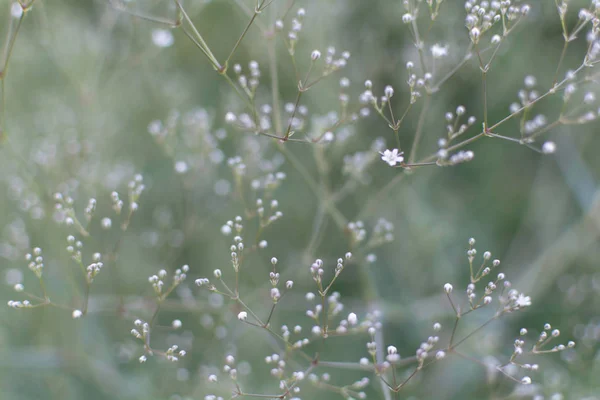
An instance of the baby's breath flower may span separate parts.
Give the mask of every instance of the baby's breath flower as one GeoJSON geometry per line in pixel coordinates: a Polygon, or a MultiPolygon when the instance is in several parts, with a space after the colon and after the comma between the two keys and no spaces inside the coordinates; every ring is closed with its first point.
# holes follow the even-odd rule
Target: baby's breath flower
{"type": "Polygon", "coordinates": [[[350,313],[347,318],[348,322],[351,325],[356,325],[358,320],[357,315],[354,313],[350,313]]]}
{"type": "Polygon", "coordinates": [[[551,154],[555,152],[556,151],[556,147],[555,143],[551,141],[546,141],[548,142],[544,142],[542,146],[542,152],[545,154],[551,154]]]}
{"type": "Polygon", "coordinates": [[[152,32],[152,41],[157,47],[164,48],[172,46],[174,42],[174,37],[171,31],[166,29],[154,29],[152,32]]]}
{"type": "Polygon", "coordinates": [[[448,45],[443,46],[439,44],[435,43],[431,48],[432,57],[435,58],[442,58],[447,56],[448,54],[448,45]]]}
{"type": "Polygon", "coordinates": [[[248,316],[248,315],[246,311],[241,311],[240,313],[239,311],[237,318],[241,321],[246,321],[248,316]]]}
{"type": "Polygon", "coordinates": [[[395,166],[397,163],[401,163],[404,161],[403,152],[399,152],[399,150],[397,149],[393,149],[391,150],[387,149],[382,153],[380,152],[382,160],[387,163],[391,166],[395,166]]]}
{"type": "Polygon", "coordinates": [[[525,294],[520,293],[516,299],[515,301],[515,305],[520,308],[522,308],[527,307],[531,305],[531,298],[528,296],[523,295],[525,294]]]}
{"type": "Polygon", "coordinates": [[[77,309],[72,312],[72,318],[75,319],[80,319],[83,314],[84,313],[80,310],[77,309]]]}

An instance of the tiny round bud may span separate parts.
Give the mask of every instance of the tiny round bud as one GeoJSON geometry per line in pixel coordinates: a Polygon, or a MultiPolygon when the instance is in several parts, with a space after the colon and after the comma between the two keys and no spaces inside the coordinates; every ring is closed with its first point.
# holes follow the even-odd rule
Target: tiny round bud
{"type": "Polygon", "coordinates": [[[351,325],[356,325],[358,321],[357,315],[354,313],[350,313],[347,318],[348,322],[351,325]]]}
{"type": "Polygon", "coordinates": [[[230,235],[232,232],[232,230],[230,226],[226,224],[221,227],[221,233],[226,236],[230,235]]]}
{"type": "Polygon", "coordinates": [[[542,148],[542,152],[545,154],[553,154],[556,150],[556,145],[555,143],[551,141],[546,141],[548,142],[543,143],[542,148]]]}
{"type": "Polygon", "coordinates": [[[313,50],[311,54],[311,60],[314,61],[318,60],[321,56],[321,52],[317,50],[313,50]]]}
{"type": "Polygon", "coordinates": [[[385,87],[384,92],[385,95],[388,99],[392,97],[394,93],[394,90],[392,86],[389,85],[385,87]]]}
{"type": "Polygon", "coordinates": [[[81,310],[80,310],[77,309],[72,312],[72,318],[75,319],[80,319],[83,314],[81,310]]]}
{"type": "Polygon", "coordinates": [[[446,283],[444,286],[444,288],[445,292],[449,294],[450,293],[453,291],[453,287],[450,283],[446,283]]]}
{"type": "Polygon", "coordinates": [[[241,321],[246,321],[248,316],[247,312],[243,311],[242,311],[238,314],[237,318],[241,321]]]}

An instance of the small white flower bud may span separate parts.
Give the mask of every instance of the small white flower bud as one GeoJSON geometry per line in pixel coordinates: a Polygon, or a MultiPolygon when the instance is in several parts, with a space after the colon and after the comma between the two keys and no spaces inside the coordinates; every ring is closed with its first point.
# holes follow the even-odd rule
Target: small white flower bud
{"type": "Polygon", "coordinates": [[[469,35],[473,43],[476,44],[478,43],[481,35],[481,31],[476,27],[475,27],[470,30],[469,35]]]}
{"type": "Polygon", "coordinates": [[[181,320],[177,319],[176,319],[172,321],[172,326],[174,329],[178,329],[182,327],[182,323],[181,320]]]}
{"type": "Polygon", "coordinates": [[[314,61],[318,60],[321,56],[321,52],[317,50],[313,50],[311,54],[311,60],[314,61]]]}
{"type": "Polygon", "coordinates": [[[352,325],[356,325],[358,321],[357,315],[354,313],[350,313],[347,318],[349,324],[352,325]]]}
{"type": "Polygon", "coordinates": [[[388,99],[392,97],[394,93],[394,90],[392,86],[389,85],[385,87],[384,92],[385,95],[388,99]]]}
{"type": "Polygon", "coordinates": [[[520,335],[523,336],[527,334],[528,332],[529,331],[525,328],[522,328],[520,331],[520,335]]]}
{"type": "Polygon", "coordinates": [[[22,17],[23,13],[23,9],[21,5],[18,1],[15,1],[12,5],[10,10],[12,18],[18,19],[22,17]]]}
{"type": "Polygon", "coordinates": [[[542,152],[545,154],[553,154],[556,150],[556,145],[555,143],[551,141],[546,141],[548,142],[543,143],[542,148],[542,152]]]}
{"type": "Polygon", "coordinates": [[[72,318],[75,319],[80,319],[83,314],[81,310],[80,310],[77,309],[72,312],[72,318]]]}
{"type": "Polygon", "coordinates": [[[445,292],[449,294],[450,293],[453,291],[453,287],[450,283],[446,283],[444,286],[444,288],[445,292]]]}

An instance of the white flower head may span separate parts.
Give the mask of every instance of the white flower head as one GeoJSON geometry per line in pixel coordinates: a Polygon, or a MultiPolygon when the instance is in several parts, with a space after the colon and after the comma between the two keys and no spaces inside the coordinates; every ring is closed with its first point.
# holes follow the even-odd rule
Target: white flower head
{"type": "Polygon", "coordinates": [[[546,141],[548,142],[544,142],[542,146],[542,152],[545,154],[553,154],[556,150],[556,145],[555,143],[551,141],[546,141]]]}
{"type": "Polygon", "coordinates": [[[446,45],[443,46],[437,43],[431,47],[431,49],[432,57],[436,59],[442,58],[448,56],[448,51],[449,47],[450,46],[446,45]]]}
{"type": "Polygon", "coordinates": [[[386,149],[382,154],[380,151],[381,157],[381,159],[387,163],[391,166],[395,166],[397,163],[401,163],[404,161],[403,152],[401,152],[397,149],[391,149],[393,150],[386,149]]]}
{"type": "Polygon", "coordinates": [[[515,300],[515,306],[522,308],[527,307],[531,305],[531,298],[528,296],[526,296],[522,293],[521,292],[515,300]]]}
{"type": "Polygon", "coordinates": [[[172,46],[174,42],[174,37],[171,31],[166,29],[156,29],[152,31],[152,41],[157,47],[164,48],[172,46]]]}
{"type": "Polygon", "coordinates": [[[20,3],[18,2],[14,2],[11,7],[11,16],[16,19],[18,19],[22,17],[23,13],[23,9],[20,3]]]}

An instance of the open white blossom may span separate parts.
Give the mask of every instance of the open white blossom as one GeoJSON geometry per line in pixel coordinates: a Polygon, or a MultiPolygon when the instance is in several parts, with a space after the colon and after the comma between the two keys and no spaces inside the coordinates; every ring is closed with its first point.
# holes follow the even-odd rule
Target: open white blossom
{"type": "Polygon", "coordinates": [[[522,293],[520,293],[516,299],[515,301],[515,305],[521,308],[530,306],[531,304],[531,298],[528,296],[526,296],[522,293]]]}
{"type": "Polygon", "coordinates": [[[391,166],[395,166],[397,163],[401,163],[404,161],[403,152],[399,152],[399,150],[397,149],[391,149],[393,150],[386,149],[382,154],[380,151],[380,153],[382,157],[380,158],[391,166]]]}
{"type": "Polygon", "coordinates": [[[442,58],[447,56],[448,54],[448,45],[443,46],[439,44],[435,43],[431,48],[432,57],[437,59],[438,58],[442,58]]]}

